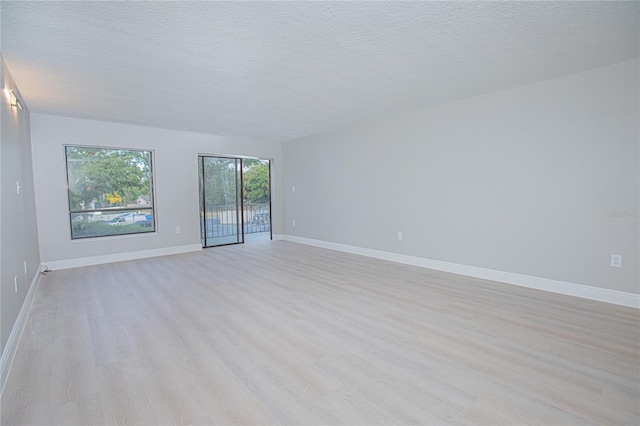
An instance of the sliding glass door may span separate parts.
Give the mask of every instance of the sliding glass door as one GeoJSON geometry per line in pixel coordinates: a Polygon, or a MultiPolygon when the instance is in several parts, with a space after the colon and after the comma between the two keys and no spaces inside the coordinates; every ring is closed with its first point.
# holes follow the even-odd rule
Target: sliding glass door
{"type": "Polygon", "coordinates": [[[206,156],[199,156],[200,220],[202,246],[207,247],[241,243],[248,241],[271,239],[270,171],[270,160],[248,159],[206,156]]]}
{"type": "Polygon", "coordinates": [[[240,213],[242,209],[241,184],[241,159],[200,156],[199,164],[200,178],[201,233],[203,247],[240,243],[244,241],[242,222],[240,213]]]}

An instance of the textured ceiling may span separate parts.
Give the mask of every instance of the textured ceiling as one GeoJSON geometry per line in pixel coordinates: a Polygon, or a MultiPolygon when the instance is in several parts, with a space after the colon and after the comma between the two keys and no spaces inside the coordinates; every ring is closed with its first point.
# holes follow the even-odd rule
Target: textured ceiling
{"type": "Polygon", "coordinates": [[[2,22],[2,54],[31,112],[119,122],[226,135],[240,135],[272,141],[286,140],[405,110],[432,105],[598,67],[639,57],[639,2],[187,2],[1,2],[2,22]]]}

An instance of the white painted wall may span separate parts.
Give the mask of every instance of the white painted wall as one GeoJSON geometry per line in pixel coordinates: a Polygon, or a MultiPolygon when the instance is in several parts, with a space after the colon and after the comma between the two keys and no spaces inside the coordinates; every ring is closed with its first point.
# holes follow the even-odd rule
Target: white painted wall
{"type": "Polygon", "coordinates": [[[639,246],[639,168],[639,62],[634,60],[602,68],[402,114],[350,128],[282,143],[285,234],[364,248],[638,294],[640,277],[639,246]],[[609,266],[611,253],[624,255],[623,268],[617,269],[609,266]],[[631,215],[610,217],[607,210],[631,210],[631,215]],[[397,231],[405,233],[403,241],[397,241],[397,231]]]}
{"type": "MultiPolygon", "coordinates": [[[[0,94],[1,126],[0,160],[0,274],[1,278],[0,297],[1,344],[3,353],[31,285],[39,272],[40,257],[39,256],[31,154],[29,118],[29,112],[25,105],[23,111],[9,105],[10,101],[4,89],[12,90],[21,95],[2,59],[2,78],[3,90],[0,94]],[[20,194],[16,190],[16,180],[20,186],[20,194]],[[14,277],[16,277],[18,284],[16,293],[14,277]],[[27,263],[27,271],[23,270],[25,259],[27,263]]],[[[6,371],[2,369],[4,382],[6,371]]]]}
{"type": "Polygon", "coordinates": [[[280,192],[278,183],[280,167],[280,144],[244,139],[113,123],[37,114],[32,114],[31,122],[35,183],[40,241],[40,253],[43,263],[77,264],[77,259],[102,257],[110,260],[121,253],[142,252],[161,252],[200,244],[197,158],[199,153],[210,154],[255,156],[273,159],[272,165],[274,234],[281,232],[280,192]],[[146,149],[155,151],[154,159],[157,233],[70,241],[64,150],[65,144],[146,149]],[[175,234],[175,226],[181,227],[181,233],[175,234]]]}

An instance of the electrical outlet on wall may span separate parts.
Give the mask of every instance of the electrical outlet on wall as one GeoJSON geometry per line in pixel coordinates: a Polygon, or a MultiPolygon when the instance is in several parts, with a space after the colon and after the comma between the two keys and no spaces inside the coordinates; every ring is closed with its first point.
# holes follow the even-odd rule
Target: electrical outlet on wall
{"type": "Polygon", "coordinates": [[[296,220],[292,220],[292,226],[295,227],[296,227],[296,220]]]}
{"type": "Polygon", "coordinates": [[[397,232],[397,239],[400,241],[404,240],[403,239],[403,233],[404,232],[401,231],[397,232]]]}
{"type": "Polygon", "coordinates": [[[611,254],[611,261],[610,263],[611,267],[621,268],[622,266],[622,255],[611,254]]]}

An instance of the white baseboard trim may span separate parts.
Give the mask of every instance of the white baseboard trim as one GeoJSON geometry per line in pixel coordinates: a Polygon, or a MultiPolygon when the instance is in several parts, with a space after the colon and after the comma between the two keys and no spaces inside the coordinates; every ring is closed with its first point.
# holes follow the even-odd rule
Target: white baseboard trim
{"type": "Polygon", "coordinates": [[[132,260],[161,256],[179,254],[198,251],[202,251],[202,246],[199,244],[186,245],[162,248],[120,253],[98,256],[87,257],[72,259],[53,261],[43,261],[42,264],[47,266],[51,270],[56,270],[74,268],[109,263],[132,260]]]}
{"type": "Polygon", "coordinates": [[[0,398],[5,387],[13,362],[21,337],[25,327],[27,318],[32,304],[34,295],[40,282],[42,266],[41,263],[35,273],[28,290],[21,308],[16,319],[3,352],[0,358],[0,398]]]}
{"type": "Polygon", "coordinates": [[[507,272],[476,267],[441,261],[347,245],[290,235],[284,235],[284,240],[364,256],[456,274],[477,278],[494,281],[571,296],[640,309],[640,295],[567,282],[507,272]]]}
{"type": "Polygon", "coordinates": [[[285,239],[285,235],[283,234],[272,234],[272,240],[276,241],[280,241],[285,239]]]}

